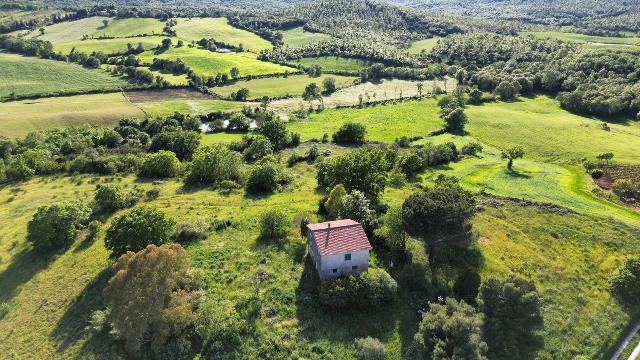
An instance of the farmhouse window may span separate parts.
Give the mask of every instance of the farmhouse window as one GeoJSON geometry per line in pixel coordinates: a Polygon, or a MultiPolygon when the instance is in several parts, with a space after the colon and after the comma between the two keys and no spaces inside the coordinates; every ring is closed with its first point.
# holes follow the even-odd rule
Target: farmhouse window
{"type": "Polygon", "coordinates": [[[332,273],[337,273],[337,270],[339,269],[335,268],[333,270],[332,268],[332,273]]]}
{"type": "Polygon", "coordinates": [[[350,261],[351,259],[351,254],[345,254],[344,258],[345,260],[346,261],[350,261]]]}

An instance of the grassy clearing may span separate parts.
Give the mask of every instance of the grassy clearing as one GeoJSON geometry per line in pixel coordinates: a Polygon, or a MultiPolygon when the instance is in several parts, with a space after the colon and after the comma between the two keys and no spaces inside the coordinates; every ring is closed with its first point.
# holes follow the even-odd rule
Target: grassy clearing
{"type": "Polygon", "coordinates": [[[551,38],[569,42],[574,42],[589,45],[590,47],[599,48],[630,49],[640,49],[640,38],[636,37],[613,37],[593,36],[575,33],[551,31],[542,31],[538,32],[524,32],[518,33],[522,36],[532,36],[541,39],[551,38]]]}
{"type": "Polygon", "coordinates": [[[633,120],[610,124],[611,131],[601,130],[599,121],[573,114],[561,109],[556,101],[548,97],[541,96],[531,99],[523,99],[510,103],[496,103],[467,107],[466,112],[469,117],[468,131],[483,142],[502,149],[515,145],[523,146],[528,157],[548,161],[575,161],[585,157],[592,159],[600,153],[613,152],[617,161],[635,163],[640,162],[640,128],[633,120]]]}
{"type": "Polygon", "coordinates": [[[244,105],[244,103],[221,100],[210,100],[196,99],[192,100],[186,99],[180,99],[178,100],[166,100],[137,103],[135,104],[141,109],[150,117],[162,117],[174,114],[176,112],[188,114],[204,114],[215,111],[223,111],[227,112],[234,111],[240,111],[244,105]]]}
{"type": "Polygon", "coordinates": [[[303,27],[298,27],[284,31],[283,32],[283,41],[285,45],[292,47],[302,47],[307,45],[314,44],[322,42],[331,40],[332,36],[327,34],[321,33],[317,33],[305,31],[303,27]]]}
{"type": "Polygon", "coordinates": [[[75,64],[5,53],[0,53],[0,71],[3,75],[3,80],[0,84],[0,99],[7,99],[12,94],[16,96],[46,96],[85,92],[93,90],[113,91],[131,86],[129,82],[121,78],[112,76],[107,71],[87,69],[79,65],[75,64]]]}
{"type": "Polygon", "coordinates": [[[144,63],[150,64],[154,58],[176,59],[180,58],[193,70],[198,74],[205,77],[214,76],[219,73],[229,73],[233,67],[237,67],[240,71],[240,76],[273,74],[296,71],[293,68],[257,60],[256,55],[249,53],[219,53],[193,47],[184,46],[179,48],[173,46],[167,50],[160,53],[153,51],[148,51],[139,55],[140,60],[144,63]]]}
{"type": "Polygon", "coordinates": [[[140,109],[128,102],[121,92],[114,93],[83,95],[37,99],[12,102],[0,104],[0,136],[15,137],[23,136],[32,131],[50,129],[60,127],[81,125],[87,123],[103,126],[116,124],[119,119],[126,117],[134,117],[141,118],[145,115],[140,109]]]}
{"type": "Polygon", "coordinates": [[[155,34],[162,35],[165,22],[154,18],[114,18],[109,20],[107,27],[102,26],[95,32],[91,35],[95,37],[103,36],[116,37],[123,37],[148,34],[155,34]]]}
{"type": "Polygon", "coordinates": [[[53,42],[53,44],[73,41],[82,39],[84,35],[90,36],[99,31],[104,25],[102,20],[111,20],[111,18],[105,17],[98,17],[96,16],[68,22],[64,22],[51,25],[44,27],[45,31],[45,35],[40,35],[40,33],[37,29],[26,35],[29,37],[36,37],[41,40],[53,42]]]}
{"type": "Polygon", "coordinates": [[[245,81],[239,81],[231,85],[229,85],[210,89],[218,95],[225,97],[229,97],[234,92],[242,88],[249,88],[249,99],[259,99],[265,96],[271,97],[298,96],[302,95],[306,86],[311,83],[315,83],[320,86],[326,77],[331,77],[335,79],[337,88],[342,88],[352,85],[357,78],[337,75],[325,75],[317,77],[310,77],[306,75],[294,75],[286,77],[264,78],[245,81]]]}
{"type": "Polygon", "coordinates": [[[429,53],[433,47],[437,44],[441,37],[433,37],[433,38],[416,41],[412,43],[408,50],[410,52],[408,53],[416,54],[420,54],[423,50],[427,53],[429,53]]]}
{"type": "Polygon", "coordinates": [[[213,38],[218,41],[237,46],[241,45],[247,50],[258,53],[260,50],[272,49],[272,44],[268,41],[248,31],[236,28],[228,24],[227,18],[179,18],[177,25],[173,27],[176,32],[178,37],[190,41],[197,41],[203,38],[213,38]]]}
{"type": "Polygon", "coordinates": [[[358,59],[328,56],[324,56],[322,57],[315,57],[303,58],[293,61],[292,63],[308,67],[316,64],[321,66],[324,72],[358,72],[366,68],[372,64],[369,61],[358,59]]]}
{"type": "Polygon", "coordinates": [[[356,122],[364,124],[367,128],[367,140],[391,143],[397,138],[403,136],[426,135],[431,131],[442,127],[442,122],[438,116],[438,108],[436,99],[426,99],[428,100],[406,102],[395,105],[382,105],[369,107],[361,109],[354,108],[344,109],[332,109],[311,115],[311,120],[290,123],[288,126],[290,130],[300,133],[303,141],[314,138],[321,139],[324,133],[332,134],[340,128],[345,122],[356,122]]]}
{"type": "Polygon", "coordinates": [[[128,49],[127,44],[131,43],[135,47],[138,43],[142,43],[145,49],[153,49],[160,46],[162,40],[166,38],[161,36],[150,36],[148,37],[122,38],[108,39],[97,39],[79,40],[64,42],[54,43],[54,50],[60,52],[67,54],[75,47],[76,51],[87,53],[98,52],[102,52],[106,54],[125,53],[128,49]]]}
{"type": "MultiPolygon", "coordinates": [[[[424,83],[423,94],[425,97],[431,90],[435,84],[441,88],[451,90],[455,88],[455,79],[450,79],[443,81],[415,81],[395,80],[383,80],[378,83],[373,83],[369,82],[344,88],[327,97],[323,98],[325,108],[331,108],[351,106],[360,104],[360,96],[363,103],[412,97],[418,95],[417,84],[424,83]]],[[[285,116],[292,111],[297,110],[301,108],[305,109],[309,107],[309,102],[305,101],[301,98],[292,98],[273,101],[269,104],[269,108],[285,116]]],[[[313,101],[314,108],[317,108],[319,101],[313,101]]]]}

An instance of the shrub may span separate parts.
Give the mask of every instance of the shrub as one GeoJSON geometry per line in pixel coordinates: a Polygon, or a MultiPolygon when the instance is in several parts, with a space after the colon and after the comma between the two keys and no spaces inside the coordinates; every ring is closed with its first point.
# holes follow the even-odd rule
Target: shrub
{"type": "Polygon", "coordinates": [[[180,161],[191,160],[194,153],[198,148],[200,143],[201,135],[199,132],[191,131],[169,131],[165,132],[161,132],[153,137],[150,147],[150,151],[155,152],[162,150],[172,151],[180,161]]]}
{"type": "Polygon", "coordinates": [[[101,221],[93,220],[95,221],[91,221],[87,227],[87,239],[91,241],[95,240],[97,237],[101,229],[102,225],[101,221]]]}
{"type": "Polygon", "coordinates": [[[234,113],[229,119],[228,126],[227,124],[227,129],[232,131],[245,132],[250,129],[251,119],[241,113],[234,113]]]}
{"type": "Polygon", "coordinates": [[[483,149],[482,145],[480,143],[474,142],[470,142],[472,143],[465,144],[462,148],[461,150],[462,154],[467,155],[473,156],[482,151],[483,149]]]}
{"type": "Polygon", "coordinates": [[[609,289],[613,296],[625,305],[637,306],[640,298],[640,258],[631,258],[626,260],[624,264],[613,274],[609,280],[609,289]]]}
{"type": "Polygon", "coordinates": [[[423,163],[422,159],[418,154],[414,153],[410,153],[402,157],[399,162],[399,168],[405,175],[409,176],[415,174],[423,169],[423,163]]]}
{"type": "Polygon", "coordinates": [[[290,143],[290,138],[289,133],[285,125],[280,118],[274,115],[271,115],[266,118],[262,120],[261,125],[257,128],[258,132],[266,137],[270,140],[273,145],[274,149],[278,150],[283,148],[290,143]]]}
{"type": "Polygon", "coordinates": [[[382,360],[386,359],[385,348],[384,346],[378,339],[370,337],[360,338],[355,340],[355,346],[357,351],[357,355],[359,360],[382,360]]]}
{"type": "Polygon", "coordinates": [[[381,269],[373,268],[361,275],[362,279],[364,282],[366,290],[366,294],[365,296],[369,305],[374,306],[381,306],[393,301],[397,292],[398,287],[396,281],[385,271],[381,269]]]}
{"type": "Polygon", "coordinates": [[[333,188],[329,194],[327,199],[324,203],[324,208],[329,217],[333,219],[337,218],[340,214],[340,211],[342,207],[342,203],[343,199],[347,194],[346,190],[342,184],[338,184],[333,188]]]}
{"type": "Polygon", "coordinates": [[[196,220],[197,221],[187,221],[179,223],[176,230],[175,235],[176,241],[181,244],[185,244],[202,240],[206,239],[208,235],[208,227],[205,222],[196,220]]]}
{"type": "Polygon", "coordinates": [[[317,145],[314,144],[309,150],[306,156],[307,160],[310,161],[315,161],[320,155],[319,149],[317,145]]]}
{"type": "Polygon", "coordinates": [[[146,194],[147,199],[152,200],[156,199],[159,197],[160,193],[160,189],[155,187],[146,191],[145,196],[146,194]]]}
{"type": "Polygon", "coordinates": [[[206,146],[201,148],[196,152],[188,170],[185,182],[192,185],[197,184],[215,184],[225,180],[229,180],[241,182],[241,162],[240,155],[230,150],[226,147],[218,144],[210,147],[206,146]]]}
{"type": "Polygon", "coordinates": [[[79,202],[68,202],[64,203],[43,206],[39,207],[33,217],[29,222],[27,228],[27,240],[33,244],[35,248],[61,248],[69,245],[75,238],[77,234],[77,229],[88,221],[91,211],[87,206],[79,202]]]}
{"type": "Polygon", "coordinates": [[[369,269],[369,271],[359,275],[343,276],[326,280],[321,284],[319,294],[320,302],[325,306],[337,310],[358,307],[377,307],[385,304],[393,300],[397,291],[397,284],[386,271],[379,269],[369,269]]]}
{"type": "Polygon", "coordinates": [[[156,153],[147,155],[142,163],[140,172],[142,176],[150,178],[166,178],[175,177],[180,172],[180,162],[174,152],[162,150],[156,153]]]}
{"type": "Polygon", "coordinates": [[[339,209],[340,217],[344,219],[351,219],[361,223],[366,230],[370,233],[377,225],[377,220],[374,215],[374,213],[371,209],[369,200],[364,195],[362,192],[356,190],[347,195],[343,196],[341,205],[339,209]]]}
{"type": "Polygon", "coordinates": [[[187,328],[196,324],[197,317],[195,311],[202,300],[201,283],[202,283],[200,274],[190,269],[190,261],[184,249],[178,244],[157,246],[151,245],[136,253],[129,252],[120,257],[113,267],[114,276],[110,279],[104,291],[104,298],[110,310],[108,317],[114,329],[124,341],[125,350],[136,355],[146,344],[156,355],[165,349],[165,344],[170,337],[179,335],[187,328]]]}
{"type": "Polygon", "coordinates": [[[111,251],[111,256],[116,258],[129,251],[137,252],[151,244],[158,245],[164,244],[170,242],[175,226],[175,221],[167,217],[160,210],[144,207],[129,210],[129,211],[115,218],[106,233],[105,238],[105,247],[111,251]]]}
{"type": "Polygon", "coordinates": [[[276,190],[280,185],[284,185],[290,182],[290,179],[281,166],[271,159],[264,159],[253,167],[247,180],[246,188],[249,193],[270,193],[276,190]]]}
{"type": "Polygon", "coordinates": [[[455,134],[460,134],[464,132],[464,128],[468,120],[467,116],[464,112],[463,108],[456,108],[456,109],[447,114],[443,119],[445,122],[445,127],[446,131],[455,134]]]}
{"type": "Polygon", "coordinates": [[[604,174],[604,172],[600,169],[594,169],[591,173],[591,175],[593,179],[597,179],[601,178],[604,174]]]}
{"type": "Polygon", "coordinates": [[[341,126],[337,132],[332,135],[332,139],[334,143],[341,144],[353,144],[357,145],[362,144],[365,142],[366,129],[364,125],[357,123],[346,123],[341,126]]]}
{"type": "Polygon", "coordinates": [[[411,290],[422,291],[426,290],[428,283],[426,277],[427,273],[427,269],[425,265],[420,263],[410,263],[403,266],[398,275],[398,281],[401,286],[407,288],[411,290]]]}
{"type": "Polygon", "coordinates": [[[110,213],[125,207],[127,198],[126,194],[120,185],[114,184],[105,184],[101,185],[98,185],[96,191],[94,198],[97,212],[110,213]]]}
{"type": "Polygon", "coordinates": [[[330,189],[338,184],[342,184],[347,191],[357,190],[363,192],[369,200],[375,201],[386,186],[386,173],[388,169],[388,164],[384,152],[379,150],[363,149],[350,152],[331,158],[325,159],[317,164],[318,171],[316,176],[319,188],[330,189]]]}
{"type": "Polygon", "coordinates": [[[250,144],[243,152],[243,156],[246,161],[255,161],[263,158],[272,154],[273,154],[273,146],[269,140],[265,136],[259,135],[252,138],[250,144]]]}
{"type": "Polygon", "coordinates": [[[415,336],[416,345],[425,359],[458,359],[479,360],[486,359],[487,344],[482,339],[482,316],[476,312],[474,308],[463,302],[459,302],[449,297],[444,304],[431,303],[429,311],[425,315],[420,323],[419,328],[415,336]]]}
{"type": "Polygon", "coordinates": [[[263,239],[274,240],[282,240],[286,238],[289,232],[289,221],[285,213],[279,210],[270,210],[264,213],[263,213],[260,219],[260,235],[263,239]]]}

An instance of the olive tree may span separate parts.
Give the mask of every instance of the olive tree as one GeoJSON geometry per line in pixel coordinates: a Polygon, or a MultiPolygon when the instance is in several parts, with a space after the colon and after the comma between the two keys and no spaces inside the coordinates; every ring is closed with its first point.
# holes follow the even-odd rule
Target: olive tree
{"type": "Polygon", "coordinates": [[[152,244],[159,245],[171,242],[176,223],[173,219],[168,217],[161,211],[157,209],[145,207],[140,207],[128,211],[113,220],[105,235],[105,247],[111,251],[111,256],[116,258],[124,254],[129,251],[137,252],[152,244]]]}
{"type": "Polygon", "coordinates": [[[502,152],[501,157],[508,160],[507,167],[507,169],[511,171],[513,167],[513,162],[514,160],[519,158],[523,158],[524,154],[524,152],[523,148],[519,146],[514,146],[516,147],[511,147],[503,151],[502,152]]]}

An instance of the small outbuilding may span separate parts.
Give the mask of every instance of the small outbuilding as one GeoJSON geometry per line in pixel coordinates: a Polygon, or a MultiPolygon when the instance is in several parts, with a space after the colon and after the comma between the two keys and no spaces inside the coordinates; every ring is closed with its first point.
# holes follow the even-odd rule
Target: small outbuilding
{"type": "Polygon", "coordinates": [[[369,260],[369,252],[372,248],[364,230],[361,224],[353,220],[347,219],[306,225],[308,229],[308,245],[309,253],[314,261],[316,269],[321,280],[342,275],[358,274],[368,270],[369,260]]]}

